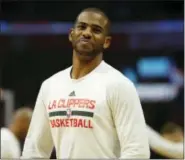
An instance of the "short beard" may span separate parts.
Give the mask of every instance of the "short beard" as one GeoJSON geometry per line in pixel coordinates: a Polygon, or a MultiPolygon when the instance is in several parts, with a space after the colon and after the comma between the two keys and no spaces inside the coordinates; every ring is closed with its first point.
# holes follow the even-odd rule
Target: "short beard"
{"type": "Polygon", "coordinates": [[[72,46],[74,50],[75,50],[78,55],[85,57],[87,57],[87,59],[92,59],[100,54],[101,54],[105,51],[104,50],[103,46],[100,45],[97,49],[93,50],[90,52],[83,52],[79,51],[77,47],[76,48],[76,43],[72,43],[72,46]]]}

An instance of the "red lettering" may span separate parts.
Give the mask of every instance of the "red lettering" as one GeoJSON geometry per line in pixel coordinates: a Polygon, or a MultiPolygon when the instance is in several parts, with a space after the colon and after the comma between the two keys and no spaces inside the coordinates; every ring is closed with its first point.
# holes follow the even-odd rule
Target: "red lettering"
{"type": "Polygon", "coordinates": [[[73,123],[74,119],[69,119],[70,121],[70,126],[73,126],[73,123]]]}
{"type": "Polygon", "coordinates": [[[86,125],[86,120],[84,118],[83,123],[84,128],[88,128],[87,123],[86,125]]]}
{"type": "Polygon", "coordinates": [[[90,100],[86,99],[84,101],[84,108],[88,108],[89,101],[90,100]]]}
{"type": "Polygon", "coordinates": [[[69,127],[69,119],[66,119],[65,123],[66,121],[66,127],[69,127]]]}
{"type": "Polygon", "coordinates": [[[55,126],[55,120],[50,120],[51,127],[54,128],[55,126]]]}
{"type": "Polygon", "coordinates": [[[77,107],[82,108],[84,107],[84,99],[79,99],[79,106],[77,107]]]}
{"type": "Polygon", "coordinates": [[[74,106],[76,107],[77,106],[78,108],[79,104],[79,99],[74,99],[74,106]]]}
{"type": "Polygon", "coordinates": [[[77,119],[74,119],[74,127],[77,127],[77,119]]]}
{"type": "Polygon", "coordinates": [[[51,102],[50,100],[48,107],[49,110],[53,108],[51,106],[51,102]]]}
{"type": "Polygon", "coordinates": [[[60,119],[56,119],[55,123],[55,127],[60,127],[60,119]]]}
{"type": "Polygon", "coordinates": [[[79,119],[77,126],[80,127],[84,128],[83,127],[82,119],[79,119]]]}
{"type": "Polygon", "coordinates": [[[73,99],[69,99],[67,105],[69,107],[71,107],[71,105],[74,105],[74,100],[73,99]]]}
{"type": "Polygon", "coordinates": [[[67,99],[69,100],[62,99],[57,100],[59,101],[55,100],[49,102],[48,107],[49,110],[59,108],[68,108],[72,107],[85,108],[94,109],[96,104],[96,101],[92,100],[84,99],[67,99]]]}
{"type": "Polygon", "coordinates": [[[64,119],[60,119],[60,123],[61,127],[65,127],[64,119]]]}
{"type": "Polygon", "coordinates": [[[58,103],[57,107],[60,108],[64,107],[63,106],[63,102],[64,104],[63,99],[60,99],[58,102],[58,103]]]}
{"type": "Polygon", "coordinates": [[[88,120],[88,128],[93,128],[92,121],[90,120],[88,120]]]}
{"type": "Polygon", "coordinates": [[[93,125],[91,120],[81,119],[56,119],[54,120],[50,120],[50,124],[52,128],[59,127],[72,127],[87,128],[93,128],[93,125]]]}
{"type": "Polygon", "coordinates": [[[89,102],[90,106],[89,104],[89,109],[94,109],[95,107],[96,101],[92,100],[89,102]]]}
{"type": "Polygon", "coordinates": [[[58,101],[54,100],[52,104],[52,109],[56,108],[56,102],[58,101]]]}
{"type": "Polygon", "coordinates": [[[68,107],[66,103],[68,101],[64,99],[63,100],[63,106],[61,107],[66,108],[68,107]]]}

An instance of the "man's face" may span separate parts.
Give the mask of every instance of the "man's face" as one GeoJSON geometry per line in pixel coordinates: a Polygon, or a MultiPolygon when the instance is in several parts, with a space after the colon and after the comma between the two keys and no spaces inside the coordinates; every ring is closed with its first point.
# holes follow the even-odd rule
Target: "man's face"
{"type": "Polygon", "coordinates": [[[69,40],[72,42],[73,48],[79,55],[87,58],[91,58],[102,52],[103,52],[103,50],[109,47],[111,38],[110,37],[106,35],[107,31],[107,26],[108,20],[102,15],[98,13],[90,12],[82,12],[78,17],[74,28],[71,31],[69,36],[69,40]]]}

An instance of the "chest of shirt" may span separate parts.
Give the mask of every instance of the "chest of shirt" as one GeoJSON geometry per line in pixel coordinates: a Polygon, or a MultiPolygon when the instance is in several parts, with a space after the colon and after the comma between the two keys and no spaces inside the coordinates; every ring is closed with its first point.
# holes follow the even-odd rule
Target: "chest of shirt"
{"type": "Polygon", "coordinates": [[[102,117],[103,116],[110,117],[110,109],[107,103],[106,94],[106,88],[104,85],[103,87],[101,83],[93,83],[89,84],[83,83],[84,84],[73,83],[75,84],[65,85],[58,85],[51,87],[45,100],[46,105],[48,114],[50,118],[53,117],[64,117],[68,118],[74,116],[79,116],[92,118],[98,116],[98,117],[102,117]]]}

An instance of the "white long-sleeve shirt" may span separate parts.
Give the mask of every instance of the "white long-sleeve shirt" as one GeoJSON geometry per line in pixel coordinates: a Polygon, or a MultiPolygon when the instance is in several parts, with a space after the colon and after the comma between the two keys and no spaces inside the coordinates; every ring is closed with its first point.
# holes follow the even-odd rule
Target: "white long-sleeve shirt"
{"type": "Polygon", "coordinates": [[[183,159],[184,157],[183,142],[181,143],[175,143],[168,140],[164,138],[150,127],[148,125],[147,127],[149,139],[149,142],[150,146],[152,149],[153,150],[159,154],[163,156],[165,156],[169,158],[179,158],[183,159]]]}
{"type": "Polygon", "coordinates": [[[14,159],[19,159],[21,155],[21,151],[20,144],[18,140],[14,134],[7,128],[3,128],[5,127],[1,128],[1,159],[7,159],[5,158],[14,159]]]}
{"type": "Polygon", "coordinates": [[[49,158],[54,145],[56,147],[56,157],[60,159],[69,158],[122,158],[128,159],[139,158],[149,158],[150,155],[148,139],[145,121],[139,98],[135,88],[131,81],[129,80],[118,71],[103,61],[94,70],[85,76],[79,79],[71,79],[70,76],[71,67],[56,74],[43,82],[38,95],[28,134],[25,141],[22,158],[49,158]]]}

